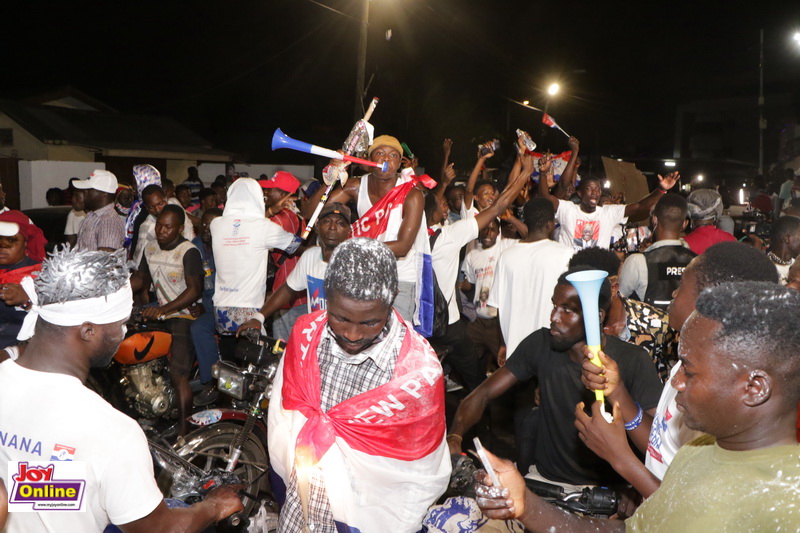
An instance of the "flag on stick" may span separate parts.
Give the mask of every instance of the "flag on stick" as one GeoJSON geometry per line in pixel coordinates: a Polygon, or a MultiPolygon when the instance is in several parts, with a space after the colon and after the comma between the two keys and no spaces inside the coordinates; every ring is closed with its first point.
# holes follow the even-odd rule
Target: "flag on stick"
{"type": "Polygon", "coordinates": [[[555,128],[562,132],[565,136],[570,137],[569,134],[560,127],[551,116],[546,113],[543,113],[542,122],[546,125],[552,128],[555,128]]]}

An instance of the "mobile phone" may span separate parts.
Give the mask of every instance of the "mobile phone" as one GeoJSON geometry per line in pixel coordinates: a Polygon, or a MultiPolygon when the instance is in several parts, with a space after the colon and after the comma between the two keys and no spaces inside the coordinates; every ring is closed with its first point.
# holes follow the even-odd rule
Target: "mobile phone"
{"type": "Polygon", "coordinates": [[[476,437],[472,440],[475,446],[476,452],[481,461],[484,468],[491,478],[493,483],[493,486],[498,488],[502,486],[496,473],[494,469],[490,463],[483,447],[479,438],[476,437]]]}

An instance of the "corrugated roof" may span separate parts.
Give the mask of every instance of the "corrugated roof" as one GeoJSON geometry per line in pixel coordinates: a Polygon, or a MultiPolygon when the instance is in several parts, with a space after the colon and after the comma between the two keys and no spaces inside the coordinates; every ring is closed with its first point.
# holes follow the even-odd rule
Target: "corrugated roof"
{"type": "Polygon", "coordinates": [[[32,105],[10,100],[0,100],[0,110],[42,142],[57,144],[71,144],[98,148],[193,153],[201,153],[220,155],[224,154],[233,155],[213,148],[210,142],[173,119],[161,116],[141,115],[72,109],[60,107],[32,105]]]}

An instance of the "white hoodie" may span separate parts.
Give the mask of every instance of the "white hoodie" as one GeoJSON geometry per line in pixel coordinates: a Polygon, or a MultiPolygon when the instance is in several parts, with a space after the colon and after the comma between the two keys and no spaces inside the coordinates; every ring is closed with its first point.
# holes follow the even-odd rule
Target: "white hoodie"
{"type": "Polygon", "coordinates": [[[251,178],[239,178],[231,186],[227,194],[228,200],[222,216],[211,222],[212,245],[216,268],[214,307],[236,307],[261,308],[265,299],[268,253],[272,247],[292,252],[298,245],[294,234],[286,232],[278,225],[265,218],[265,208],[262,190],[258,183],[251,178]]]}

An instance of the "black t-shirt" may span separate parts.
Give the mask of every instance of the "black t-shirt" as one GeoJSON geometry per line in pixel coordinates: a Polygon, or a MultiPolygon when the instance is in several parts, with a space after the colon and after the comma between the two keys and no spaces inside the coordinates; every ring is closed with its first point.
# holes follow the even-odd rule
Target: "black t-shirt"
{"type": "MultiPolygon", "coordinates": [[[[552,350],[549,328],[542,328],[524,339],[506,363],[506,368],[521,382],[536,376],[539,382],[541,397],[540,413],[535,455],[535,463],[539,472],[550,480],[578,485],[599,484],[615,484],[624,482],[610,465],[595,454],[581,442],[574,424],[576,405],[583,400],[588,410],[595,400],[594,392],[587,389],[581,382],[581,365],[572,361],[566,353],[552,350]]],[[[611,336],[607,336],[603,352],[617,362],[622,380],[634,400],[646,411],[657,406],[662,386],[655,367],[644,349],[611,336]]]]}

